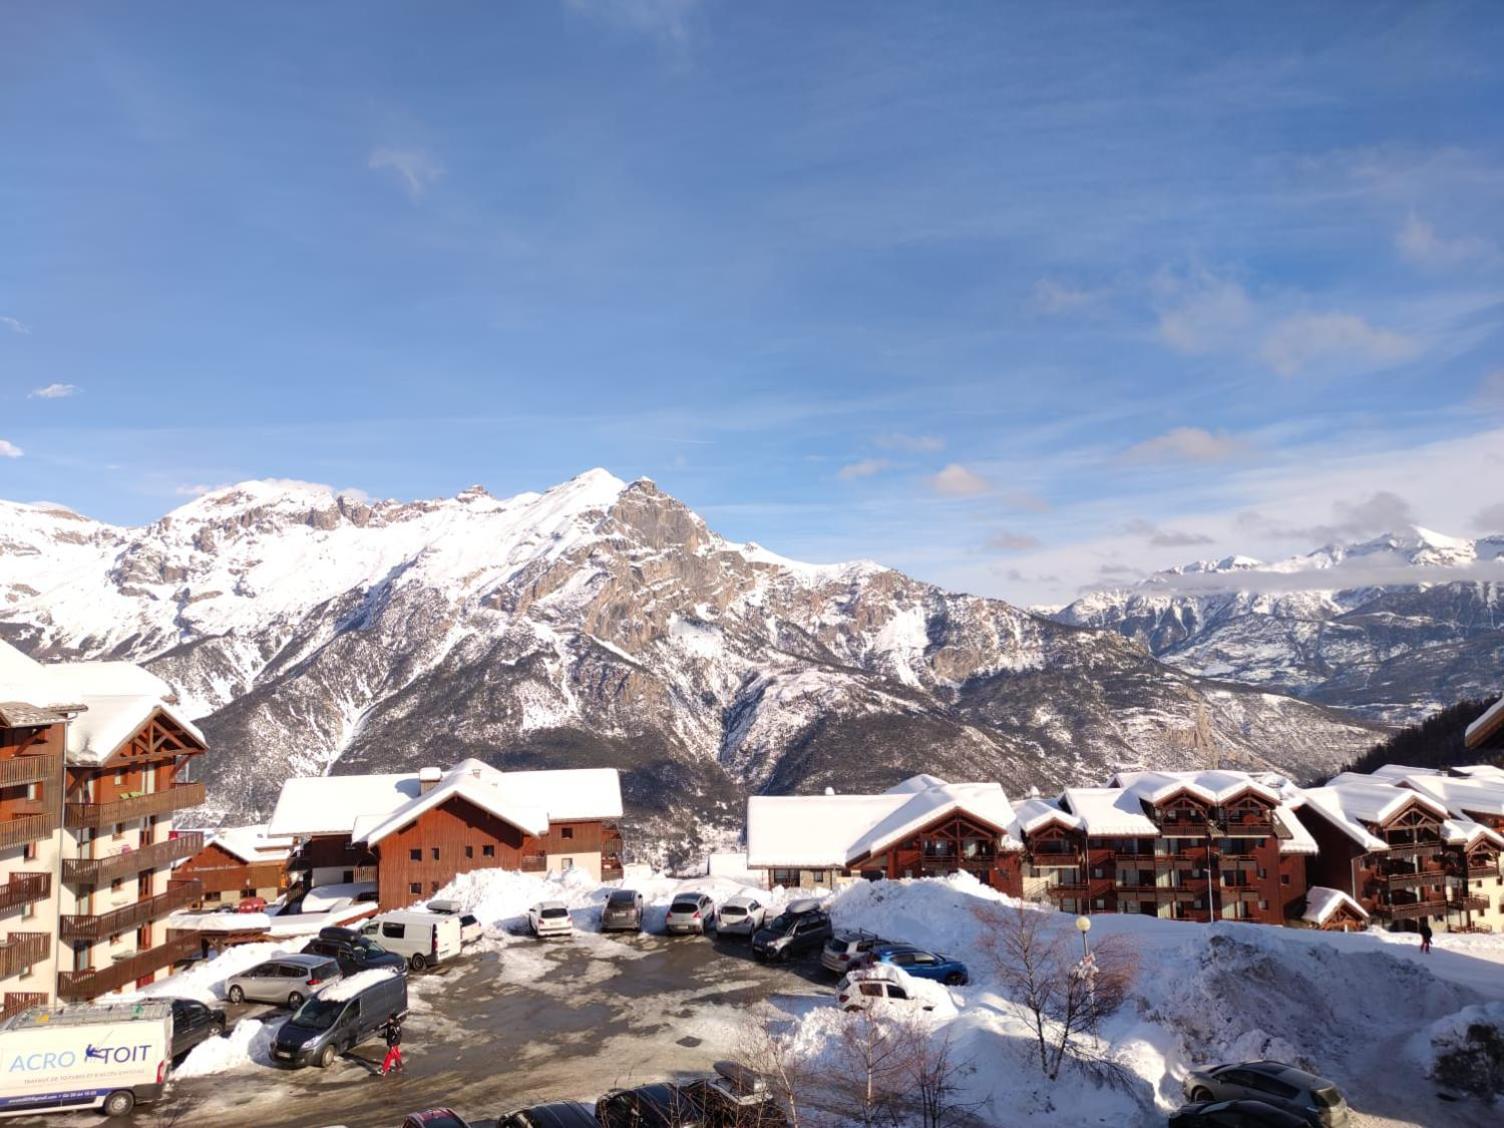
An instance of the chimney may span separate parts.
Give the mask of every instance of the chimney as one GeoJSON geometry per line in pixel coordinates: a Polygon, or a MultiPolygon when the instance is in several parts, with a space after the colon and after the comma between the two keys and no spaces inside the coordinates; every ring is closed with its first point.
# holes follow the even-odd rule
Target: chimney
{"type": "Polygon", "coordinates": [[[420,790],[420,794],[425,794],[433,789],[441,780],[442,774],[439,768],[433,766],[429,766],[421,769],[418,775],[420,790]]]}

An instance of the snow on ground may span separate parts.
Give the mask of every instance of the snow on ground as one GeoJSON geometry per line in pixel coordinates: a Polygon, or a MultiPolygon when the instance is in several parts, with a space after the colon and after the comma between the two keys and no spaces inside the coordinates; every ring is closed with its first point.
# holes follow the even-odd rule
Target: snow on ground
{"type": "Polygon", "coordinates": [[[159,997],[189,998],[212,1004],[223,1001],[225,997],[225,980],[273,957],[300,951],[305,941],[304,937],[286,943],[262,942],[231,947],[213,958],[199,961],[182,971],[166,977],[134,992],[122,993],[121,998],[159,997]]]}
{"type": "Polygon", "coordinates": [[[226,1037],[209,1039],[197,1046],[172,1071],[174,1078],[190,1078],[211,1075],[252,1066],[272,1066],[271,1050],[278,1030],[287,1019],[285,1015],[263,1021],[249,1018],[240,1020],[226,1037]]]}

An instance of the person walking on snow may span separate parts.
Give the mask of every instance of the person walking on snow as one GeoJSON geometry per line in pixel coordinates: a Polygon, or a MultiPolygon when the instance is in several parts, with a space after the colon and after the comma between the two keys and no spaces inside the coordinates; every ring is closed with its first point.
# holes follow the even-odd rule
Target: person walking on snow
{"type": "Polygon", "coordinates": [[[379,1072],[383,1077],[393,1070],[402,1071],[404,1067],[400,1046],[402,1039],[402,1019],[395,1011],[381,1028],[388,1049],[379,1072]]]}
{"type": "Polygon", "coordinates": [[[1423,954],[1428,954],[1431,950],[1432,945],[1433,931],[1427,919],[1421,919],[1418,929],[1421,941],[1420,950],[1423,954]]]}

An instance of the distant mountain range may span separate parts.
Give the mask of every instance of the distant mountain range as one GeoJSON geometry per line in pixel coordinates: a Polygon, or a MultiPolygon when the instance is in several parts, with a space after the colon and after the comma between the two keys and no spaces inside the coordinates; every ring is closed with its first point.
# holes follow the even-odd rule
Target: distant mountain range
{"type": "Polygon", "coordinates": [[[999,601],[951,593],[871,563],[811,566],[717,536],[696,514],[646,480],[627,484],[598,469],[544,492],[497,500],[478,486],[442,501],[373,502],[294,482],[250,482],[210,492],[143,528],[115,528],[56,506],[0,503],[0,633],[36,656],[120,656],[144,662],[171,683],[210,737],[208,820],[265,815],[288,775],[406,769],[476,756],[501,765],[617,765],[625,770],[625,793],[638,836],[686,853],[738,826],[747,792],[881,788],[921,770],[957,779],[997,778],[1011,790],[1099,780],[1117,766],[1177,767],[1211,758],[1310,776],[1342,763],[1377,738],[1371,726],[1325,707],[1164,666],[1128,637],[1054,622],[999,601]]]}
{"type": "Polygon", "coordinates": [[[1111,630],[1140,643],[1160,659],[1186,672],[1271,688],[1392,724],[1414,720],[1460,699],[1498,693],[1504,671],[1504,535],[1462,540],[1417,527],[1351,545],[1329,545],[1309,554],[1267,564],[1245,556],[1199,562],[1155,574],[1133,586],[1093,591],[1053,614],[1057,622],[1111,630]]]}

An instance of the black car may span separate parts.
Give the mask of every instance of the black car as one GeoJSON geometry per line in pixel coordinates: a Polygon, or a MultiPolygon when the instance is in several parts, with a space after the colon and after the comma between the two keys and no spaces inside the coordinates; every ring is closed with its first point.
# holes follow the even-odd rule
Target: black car
{"type": "Polygon", "coordinates": [[[326,927],[320,931],[318,937],[308,942],[301,950],[302,954],[318,955],[335,959],[342,975],[348,977],[360,971],[381,967],[406,968],[406,960],[400,955],[386,951],[368,937],[351,929],[336,927],[326,927]]]}
{"type": "Polygon", "coordinates": [[[508,1113],[498,1118],[496,1128],[599,1128],[600,1123],[590,1106],[577,1102],[564,1101],[542,1104],[508,1113]]]}
{"type": "Polygon", "coordinates": [[[1169,1128],[1306,1128],[1307,1121],[1297,1114],[1283,1110],[1265,1102],[1250,1100],[1215,1101],[1185,1105],[1169,1118],[1169,1128]]]}
{"type": "Polygon", "coordinates": [[[601,1128],[711,1128],[702,1113],[677,1085],[661,1082],[627,1090],[611,1090],[597,1101],[595,1114],[601,1128]]]}
{"type": "Polygon", "coordinates": [[[818,908],[805,908],[804,903],[796,902],[754,933],[751,944],[753,955],[760,960],[787,960],[794,956],[821,949],[833,934],[831,920],[826,912],[818,908]]]}
{"type": "Polygon", "coordinates": [[[681,1086],[680,1092],[702,1115],[706,1128],[789,1128],[788,1118],[775,1101],[764,1076],[735,1062],[720,1061],[713,1064],[715,1076],[681,1086]]]}
{"type": "Polygon", "coordinates": [[[211,1037],[224,1036],[226,1029],[226,1016],[224,1012],[192,999],[172,999],[171,1003],[172,1019],[172,1055],[175,1060],[211,1037]]]}

